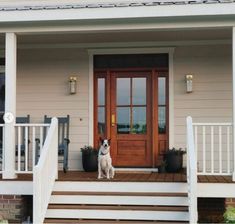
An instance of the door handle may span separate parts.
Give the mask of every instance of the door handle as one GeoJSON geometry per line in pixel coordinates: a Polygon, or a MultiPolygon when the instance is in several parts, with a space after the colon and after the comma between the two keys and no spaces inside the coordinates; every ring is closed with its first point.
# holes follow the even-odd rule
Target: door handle
{"type": "Polygon", "coordinates": [[[114,127],[116,122],[115,115],[116,114],[112,114],[111,119],[112,127],[114,127]]]}

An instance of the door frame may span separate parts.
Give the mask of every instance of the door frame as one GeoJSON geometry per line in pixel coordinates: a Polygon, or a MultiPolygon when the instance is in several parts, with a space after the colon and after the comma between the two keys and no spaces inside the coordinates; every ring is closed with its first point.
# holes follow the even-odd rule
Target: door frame
{"type": "MultiPolygon", "coordinates": [[[[157,159],[160,154],[159,144],[159,140],[166,141],[166,145],[169,146],[169,80],[169,68],[119,68],[117,69],[95,69],[93,74],[94,78],[94,114],[93,113],[94,123],[94,127],[97,123],[97,113],[98,115],[97,106],[97,99],[95,96],[97,93],[97,82],[98,78],[105,78],[105,111],[106,135],[107,138],[111,138],[112,133],[111,128],[111,116],[113,108],[112,109],[111,97],[113,93],[111,95],[111,84],[112,86],[111,79],[112,81],[111,74],[119,73],[120,72],[124,74],[129,72],[132,73],[149,73],[147,90],[146,94],[148,95],[147,101],[149,118],[151,118],[151,122],[148,122],[148,134],[150,139],[148,143],[149,143],[150,151],[151,158],[150,159],[152,168],[155,168],[157,164],[157,159]],[[158,77],[166,77],[166,110],[166,134],[159,134],[158,131],[158,84],[158,77]]],[[[94,129],[94,141],[93,143],[96,147],[99,143],[95,141],[101,136],[97,133],[97,129],[94,129]]],[[[136,75],[141,77],[141,74],[136,75]]]]}
{"type": "Polygon", "coordinates": [[[152,48],[118,48],[110,49],[112,48],[104,49],[88,49],[89,63],[89,88],[89,96],[88,115],[90,119],[89,118],[88,125],[88,144],[93,146],[94,142],[94,56],[97,55],[102,55],[125,54],[141,54],[168,53],[168,58],[169,62],[168,71],[169,101],[169,147],[173,147],[174,145],[174,82],[173,63],[174,47],[166,47],[158,48],[153,46],[152,48]]]}

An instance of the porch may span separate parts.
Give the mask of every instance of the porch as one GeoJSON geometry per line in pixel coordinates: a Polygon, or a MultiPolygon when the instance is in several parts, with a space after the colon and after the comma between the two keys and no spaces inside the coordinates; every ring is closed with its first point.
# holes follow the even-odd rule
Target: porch
{"type": "MultiPolygon", "coordinates": [[[[105,181],[106,182],[166,182],[177,183],[181,182],[185,183],[187,182],[186,171],[182,171],[181,173],[168,173],[146,172],[134,172],[129,171],[121,172],[117,171],[114,179],[109,180],[105,179],[101,180],[97,179],[97,172],[72,171],[65,173],[63,171],[59,171],[59,173],[57,181],[66,181],[70,182],[77,181],[82,181],[101,182],[105,181]]],[[[199,175],[197,183],[234,183],[231,176],[225,175],[226,176],[220,175],[199,175]]],[[[16,179],[3,179],[1,174],[0,177],[0,181],[13,181],[11,182],[18,181],[33,181],[33,174],[19,174],[16,179]]]]}
{"type": "MultiPolygon", "coordinates": [[[[47,215],[51,217],[58,215],[59,211],[54,211],[48,215],[48,206],[54,191],[67,191],[70,187],[76,192],[84,191],[90,187],[92,192],[102,190],[109,191],[110,186],[114,187],[112,194],[120,190],[132,197],[131,192],[136,191],[146,194],[151,193],[157,197],[161,194],[183,194],[182,205],[187,207],[183,212],[178,210],[180,216],[172,216],[172,220],[177,217],[182,221],[189,220],[192,224],[197,218],[197,208],[196,201],[197,197],[234,197],[232,177],[234,173],[233,118],[233,108],[232,65],[231,42],[235,40],[230,28],[220,29],[203,29],[199,32],[194,30],[162,31],[141,31],[117,33],[99,33],[100,41],[95,33],[74,33],[68,36],[62,33],[58,34],[43,34],[39,35],[6,33],[6,111],[12,111],[14,116],[23,116],[28,113],[32,118],[32,124],[22,124],[8,123],[2,126],[4,156],[2,162],[1,171],[4,178],[2,188],[5,192],[10,177],[17,187],[17,178],[23,181],[27,176],[28,186],[33,191],[35,220],[41,222],[47,215]],[[94,134],[97,130],[94,112],[96,106],[104,107],[104,105],[96,105],[94,97],[94,70],[93,63],[94,55],[113,54],[168,54],[169,58],[168,76],[164,76],[168,80],[169,90],[165,96],[170,96],[166,103],[149,109],[153,115],[148,121],[150,125],[153,116],[156,122],[149,132],[153,133],[152,139],[143,139],[151,144],[147,168],[156,168],[157,161],[168,147],[185,147],[188,140],[186,162],[191,162],[186,167],[189,173],[170,174],[148,173],[117,173],[115,179],[110,181],[97,181],[96,173],[90,174],[77,171],[82,169],[81,155],[80,148],[85,144],[93,145],[96,141],[94,134]],[[56,117],[70,114],[72,119],[69,164],[70,171],[66,174],[60,172],[57,181],[58,169],[58,155],[57,151],[58,125],[55,117],[53,124],[48,125],[42,124],[42,119],[45,114],[56,117]],[[67,91],[67,83],[69,75],[75,72],[78,77],[78,93],[70,96],[67,91]],[[189,72],[194,72],[193,94],[186,94],[185,75],[189,72]],[[165,107],[166,113],[161,118],[164,127],[158,126],[158,113],[156,107],[165,107]],[[40,158],[38,164],[35,155],[36,138],[40,138],[40,158]],[[16,36],[19,44],[18,52],[19,58],[17,72],[11,69],[16,69],[16,61],[11,60],[16,54],[17,43],[16,36]],[[187,115],[193,115],[192,124],[185,125],[187,115]],[[25,154],[15,153],[21,151],[22,138],[26,146],[25,154]],[[161,129],[166,130],[164,138],[160,135],[161,129]],[[226,187],[226,192],[218,191],[222,187],[226,187]],[[10,92],[17,87],[17,93],[10,92]],[[184,41],[180,39],[184,33],[184,41]],[[44,143],[43,135],[47,136],[44,143]],[[56,47],[53,40],[57,40],[56,47]]],[[[163,220],[166,215],[152,210],[143,217],[138,217],[143,220],[150,219],[158,220],[158,214],[163,220]]],[[[111,112],[106,125],[109,137],[111,128],[111,112]]],[[[71,218],[84,215],[73,211],[72,207],[71,218]]],[[[87,216],[99,219],[94,210],[87,216]]],[[[156,76],[150,85],[157,86],[156,76]]],[[[157,95],[153,96],[154,90],[148,98],[157,99],[157,95]]],[[[124,211],[120,217],[127,219],[124,211]]],[[[147,104],[141,104],[136,106],[147,107],[147,104]]],[[[64,209],[63,216],[65,217],[68,211],[64,209]]],[[[105,217],[115,219],[115,211],[112,217],[105,217]]],[[[151,200],[150,206],[156,202],[151,200]]],[[[143,148],[139,154],[143,155],[143,148]]],[[[135,219],[135,212],[131,218],[135,219]]],[[[94,199],[91,203],[95,204],[94,199]]]]}

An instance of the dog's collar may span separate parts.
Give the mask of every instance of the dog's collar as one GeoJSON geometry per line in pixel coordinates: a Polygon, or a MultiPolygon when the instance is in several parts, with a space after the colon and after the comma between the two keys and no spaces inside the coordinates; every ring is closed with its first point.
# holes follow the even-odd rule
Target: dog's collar
{"type": "Polygon", "coordinates": [[[105,153],[101,152],[101,155],[105,155],[109,153],[108,152],[104,154],[105,153]]]}

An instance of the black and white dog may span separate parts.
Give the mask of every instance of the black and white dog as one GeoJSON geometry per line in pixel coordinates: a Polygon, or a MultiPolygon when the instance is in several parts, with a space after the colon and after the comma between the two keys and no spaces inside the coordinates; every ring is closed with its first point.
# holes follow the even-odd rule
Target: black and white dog
{"type": "Polygon", "coordinates": [[[105,139],[100,139],[101,143],[100,150],[99,148],[98,161],[98,179],[105,177],[108,179],[113,178],[114,178],[114,168],[112,165],[112,160],[110,154],[110,138],[109,140],[105,139]]]}

